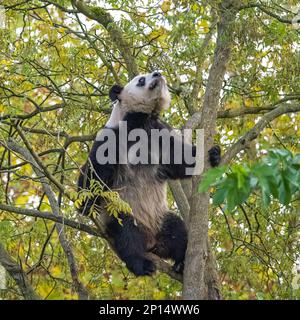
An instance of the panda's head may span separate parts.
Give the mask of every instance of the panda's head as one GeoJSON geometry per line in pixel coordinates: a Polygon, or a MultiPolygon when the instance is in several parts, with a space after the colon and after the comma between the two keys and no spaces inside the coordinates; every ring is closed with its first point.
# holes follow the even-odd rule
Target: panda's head
{"type": "Polygon", "coordinates": [[[165,78],[158,72],[156,71],[145,75],[141,75],[137,76],[128,83],[124,88],[118,85],[114,85],[109,92],[109,96],[112,101],[118,101],[120,108],[123,112],[135,112],[154,113],[158,114],[162,109],[168,109],[170,102],[170,94],[168,90],[165,78]]]}

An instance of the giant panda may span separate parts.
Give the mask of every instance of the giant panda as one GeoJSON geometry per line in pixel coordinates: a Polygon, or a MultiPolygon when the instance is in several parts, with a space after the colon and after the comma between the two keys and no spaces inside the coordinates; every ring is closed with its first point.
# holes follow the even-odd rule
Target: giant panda
{"type": "MultiPolygon", "coordinates": [[[[118,218],[123,219],[121,224],[106,212],[103,199],[88,199],[80,209],[82,214],[88,214],[93,202],[97,203],[99,210],[104,217],[106,232],[113,240],[115,249],[118,255],[126,264],[127,268],[137,276],[150,275],[155,271],[155,263],[144,256],[148,252],[152,252],[164,259],[172,259],[174,263],[173,270],[182,274],[187,244],[187,231],[184,221],[177,215],[168,209],[167,196],[167,180],[172,179],[183,179],[191,177],[186,174],[186,167],[193,167],[195,163],[189,164],[184,161],[180,164],[174,162],[174,147],[170,146],[168,150],[158,146],[159,160],[157,164],[125,164],[118,162],[101,164],[97,158],[97,151],[108,140],[101,136],[103,129],[95,140],[86,163],[82,168],[78,183],[79,189],[88,189],[90,179],[95,179],[101,181],[105,187],[119,192],[121,198],[127,202],[132,208],[132,215],[119,213],[118,218]],[[160,158],[168,151],[170,158],[170,164],[163,164],[160,158]]],[[[113,131],[116,136],[115,147],[118,151],[120,140],[118,136],[121,120],[127,122],[127,134],[138,128],[143,129],[149,136],[152,129],[161,130],[172,130],[172,128],[161,120],[159,116],[162,110],[168,108],[170,104],[170,96],[165,79],[160,72],[156,71],[148,74],[136,76],[124,87],[115,84],[110,90],[109,96],[114,104],[112,113],[105,127],[113,131]]],[[[218,165],[220,158],[220,148],[216,146],[209,150],[209,161],[212,166],[218,165]]],[[[129,157],[129,152],[132,142],[127,140],[128,146],[121,152],[122,156],[129,157]]],[[[196,154],[195,146],[190,145],[193,154],[196,154]]],[[[149,146],[149,155],[151,155],[151,146],[149,146]]]]}

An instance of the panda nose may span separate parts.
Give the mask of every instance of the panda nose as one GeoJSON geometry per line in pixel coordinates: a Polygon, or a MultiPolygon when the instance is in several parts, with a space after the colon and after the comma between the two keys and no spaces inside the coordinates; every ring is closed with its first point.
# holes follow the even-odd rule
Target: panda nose
{"type": "Polygon", "coordinates": [[[153,77],[161,77],[162,76],[161,73],[156,71],[156,72],[153,73],[153,77]]]}

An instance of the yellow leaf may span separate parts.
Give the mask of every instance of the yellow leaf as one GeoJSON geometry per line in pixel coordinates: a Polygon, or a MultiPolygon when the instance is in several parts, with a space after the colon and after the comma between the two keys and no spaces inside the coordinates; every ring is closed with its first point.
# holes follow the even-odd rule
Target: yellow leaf
{"type": "Polygon", "coordinates": [[[287,115],[282,115],[280,119],[282,122],[290,122],[290,117],[287,115]]]}
{"type": "Polygon", "coordinates": [[[146,18],[146,14],[142,12],[140,12],[136,15],[136,19],[141,22],[145,22],[146,21],[145,16],[146,18]]]}
{"type": "Polygon", "coordinates": [[[1,113],[5,112],[6,108],[5,106],[0,104],[0,113],[1,113]]]}
{"type": "Polygon", "coordinates": [[[32,169],[30,164],[26,164],[20,168],[20,174],[30,176],[32,173],[32,169]]]}
{"type": "Polygon", "coordinates": [[[166,296],[164,292],[162,291],[155,291],[153,295],[153,298],[156,300],[161,300],[165,299],[165,295],[166,296]]]}
{"type": "Polygon", "coordinates": [[[227,101],[229,102],[225,103],[225,110],[228,110],[235,109],[240,107],[240,105],[238,101],[227,101]]]}
{"type": "Polygon", "coordinates": [[[12,64],[12,62],[8,60],[4,59],[0,60],[0,65],[8,66],[12,64]]]}
{"type": "Polygon", "coordinates": [[[166,0],[162,3],[161,8],[164,13],[165,13],[170,10],[171,5],[171,1],[170,0],[166,0]]]}
{"type": "Polygon", "coordinates": [[[19,247],[19,252],[18,252],[21,257],[24,256],[24,249],[22,245],[19,247]]]}
{"type": "Polygon", "coordinates": [[[22,89],[28,91],[33,89],[34,87],[35,86],[31,83],[26,81],[26,83],[25,81],[22,85],[22,89]]]}
{"type": "Polygon", "coordinates": [[[207,20],[199,20],[197,24],[199,25],[197,26],[204,28],[208,27],[208,23],[207,20]]]}
{"type": "Polygon", "coordinates": [[[159,29],[152,31],[149,35],[150,40],[154,40],[155,39],[160,42],[165,41],[165,40],[167,36],[167,32],[165,28],[161,27],[159,29]]]}
{"type": "Polygon", "coordinates": [[[65,28],[61,27],[56,29],[58,30],[57,31],[60,33],[64,33],[65,32],[65,28]]]}
{"type": "Polygon", "coordinates": [[[204,33],[208,33],[209,31],[209,25],[207,20],[200,20],[200,22],[199,20],[197,24],[198,26],[198,27],[202,28],[204,33]]]}
{"type": "Polygon", "coordinates": [[[266,134],[272,136],[273,134],[273,129],[269,128],[267,128],[264,130],[264,134],[266,134]]]}
{"type": "Polygon", "coordinates": [[[22,205],[27,204],[28,200],[28,195],[20,195],[20,197],[19,195],[15,201],[15,204],[20,205],[22,205]]]}
{"type": "Polygon", "coordinates": [[[191,9],[192,11],[196,12],[198,10],[199,6],[196,2],[192,4],[191,9]]]}
{"type": "Polygon", "coordinates": [[[51,271],[52,276],[56,277],[60,276],[61,272],[61,270],[59,266],[56,266],[52,268],[51,271]]]}
{"type": "Polygon", "coordinates": [[[247,107],[251,107],[252,105],[252,100],[250,99],[245,99],[244,101],[244,105],[247,107]]]}

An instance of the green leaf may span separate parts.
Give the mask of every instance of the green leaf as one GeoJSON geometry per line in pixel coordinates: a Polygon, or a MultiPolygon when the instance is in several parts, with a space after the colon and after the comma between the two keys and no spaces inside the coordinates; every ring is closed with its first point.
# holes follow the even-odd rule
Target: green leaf
{"type": "Polygon", "coordinates": [[[279,194],[278,198],[281,204],[287,205],[290,203],[292,195],[290,185],[288,180],[284,174],[281,174],[281,179],[279,185],[279,194]]]}
{"type": "Polygon", "coordinates": [[[203,174],[203,177],[201,182],[198,187],[198,192],[206,192],[209,188],[210,186],[214,185],[217,181],[217,180],[221,178],[224,173],[226,172],[227,168],[227,166],[221,166],[209,170],[203,174]]]}
{"type": "Polygon", "coordinates": [[[300,164],[300,154],[299,154],[295,155],[295,156],[292,162],[294,164],[300,164]]]}
{"type": "Polygon", "coordinates": [[[246,201],[253,190],[260,190],[261,194],[262,202],[265,207],[269,206],[272,199],[278,199],[281,204],[288,205],[291,201],[293,196],[300,188],[300,170],[296,167],[294,159],[291,152],[287,150],[276,149],[272,149],[268,155],[262,159],[260,163],[255,164],[250,167],[246,164],[236,164],[231,167],[231,172],[224,176],[227,167],[216,168],[207,172],[198,188],[199,192],[205,191],[211,186],[216,186],[216,191],[212,198],[215,205],[226,204],[228,210],[232,210],[238,205],[246,201]]]}
{"type": "Polygon", "coordinates": [[[217,206],[223,203],[224,203],[224,201],[227,196],[229,190],[225,187],[221,188],[219,188],[215,193],[213,196],[213,204],[217,206]]]}

